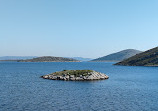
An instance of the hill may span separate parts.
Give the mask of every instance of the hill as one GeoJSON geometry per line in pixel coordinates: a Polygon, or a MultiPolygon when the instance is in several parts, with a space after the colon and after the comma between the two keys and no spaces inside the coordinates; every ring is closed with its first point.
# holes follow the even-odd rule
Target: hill
{"type": "Polygon", "coordinates": [[[139,53],[141,53],[141,51],[133,49],[128,49],[115,53],[105,56],[92,60],[92,62],[116,62],[121,61],[128,58],[133,56],[139,53]]]}
{"type": "Polygon", "coordinates": [[[132,66],[158,66],[158,47],[151,49],[142,53],[136,55],[132,57],[120,62],[115,64],[115,65],[119,65],[132,66]]]}
{"type": "Polygon", "coordinates": [[[18,62],[79,62],[79,61],[74,59],[68,58],[59,57],[47,56],[42,56],[44,57],[39,57],[31,59],[23,60],[18,60],[18,62]]]}

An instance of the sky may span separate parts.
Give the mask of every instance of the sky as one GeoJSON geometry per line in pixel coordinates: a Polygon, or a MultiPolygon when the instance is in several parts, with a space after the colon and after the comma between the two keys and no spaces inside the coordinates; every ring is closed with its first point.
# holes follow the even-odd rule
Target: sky
{"type": "Polygon", "coordinates": [[[0,52],[1,50],[0,56],[48,56],[71,57],[82,57],[95,58],[103,56],[126,49],[135,49],[143,51],[153,48],[158,46],[158,0],[0,0],[0,52]]]}

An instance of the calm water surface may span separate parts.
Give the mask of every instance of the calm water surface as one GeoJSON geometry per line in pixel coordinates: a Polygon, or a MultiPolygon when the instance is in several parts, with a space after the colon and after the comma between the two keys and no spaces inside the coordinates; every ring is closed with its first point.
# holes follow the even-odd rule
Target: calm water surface
{"type": "Polygon", "coordinates": [[[7,62],[0,62],[0,111],[118,111],[158,111],[158,67],[140,67],[118,66],[112,66],[113,63],[97,62],[89,62],[59,63],[61,62],[55,63],[56,62],[48,63],[29,63],[7,62]],[[63,70],[64,69],[90,69],[105,73],[110,77],[108,80],[104,80],[91,82],[60,81],[48,80],[40,78],[40,76],[54,72],[63,70]]]}

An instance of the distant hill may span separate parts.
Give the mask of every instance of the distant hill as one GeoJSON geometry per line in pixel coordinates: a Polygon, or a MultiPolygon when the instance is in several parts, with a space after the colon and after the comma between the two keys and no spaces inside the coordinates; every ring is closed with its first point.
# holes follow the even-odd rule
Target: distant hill
{"type": "Polygon", "coordinates": [[[18,60],[18,62],[79,62],[79,61],[74,59],[68,58],[59,57],[47,56],[42,56],[44,57],[39,57],[31,59],[23,60],[18,60]]]}
{"type": "MultiPolygon", "coordinates": [[[[78,57],[72,57],[74,59],[81,61],[88,61],[92,60],[92,58],[88,58],[78,57]]],[[[70,58],[71,57],[66,57],[66,58],[70,58]]]]}
{"type": "Polygon", "coordinates": [[[115,64],[115,65],[119,65],[132,66],[158,66],[158,47],[151,49],[142,53],[136,55],[125,60],[115,64]]]}
{"type": "Polygon", "coordinates": [[[92,62],[116,62],[121,61],[128,58],[140,53],[141,53],[141,51],[133,49],[128,49],[115,53],[105,56],[92,60],[92,62]]]}
{"type": "Polygon", "coordinates": [[[0,60],[22,60],[23,58],[23,60],[27,59],[31,59],[36,57],[38,56],[2,56],[1,55],[0,60]]]}

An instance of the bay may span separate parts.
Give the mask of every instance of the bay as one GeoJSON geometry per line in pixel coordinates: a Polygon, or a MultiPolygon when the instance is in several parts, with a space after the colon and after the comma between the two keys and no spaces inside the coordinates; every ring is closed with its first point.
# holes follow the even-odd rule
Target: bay
{"type": "Polygon", "coordinates": [[[112,62],[50,62],[29,63],[17,62],[0,62],[0,110],[3,111],[117,111],[115,110],[124,111],[157,111],[158,107],[158,95],[158,67],[122,66],[114,66],[112,62]],[[40,78],[40,76],[51,73],[57,71],[66,70],[89,69],[98,71],[106,74],[109,76],[109,80],[91,81],[66,81],[48,80],[40,78]]]}

